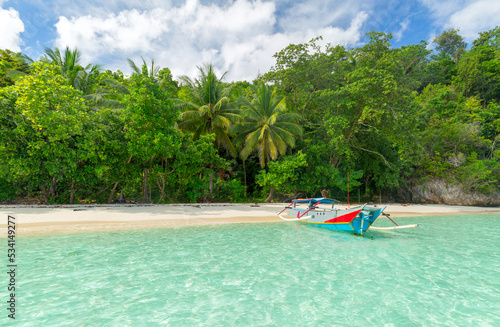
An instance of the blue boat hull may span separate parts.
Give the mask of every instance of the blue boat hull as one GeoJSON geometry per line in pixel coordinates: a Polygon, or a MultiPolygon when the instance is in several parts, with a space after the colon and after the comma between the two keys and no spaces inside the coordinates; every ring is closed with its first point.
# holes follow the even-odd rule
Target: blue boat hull
{"type": "Polygon", "coordinates": [[[336,200],[324,198],[310,198],[306,199],[300,199],[292,200],[292,204],[289,205],[277,214],[280,218],[286,221],[295,221],[303,223],[307,225],[323,228],[335,231],[347,232],[361,235],[368,230],[374,221],[376,220],[386,207],[379,208],[375,206],[360,205],[345,209],[333,207],[336,200]],[[281,215],[284,211],[290,218],[286,218],[281,215]],[[298,207],[297,204],[307,205],[304,207],[298,207]],[[327,204],[332,206],[321,206],[321,204],[327,204]]]}
{"type": "Polygon", "coordinates": [[[339,223],[321,223],[306,221],[304,220],[299,222],[307,225],[317,227],[323,228],[334,231],[345,232],[361,235],[367,231],[373,223],[379,216],[383,209],[367,214],[360,212],[351,222],[339,223]]]}

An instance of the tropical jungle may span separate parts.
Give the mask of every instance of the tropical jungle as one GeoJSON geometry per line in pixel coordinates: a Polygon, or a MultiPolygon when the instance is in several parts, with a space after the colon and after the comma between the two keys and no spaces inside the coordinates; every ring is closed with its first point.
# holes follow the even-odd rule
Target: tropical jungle
{"type": "Polygon", "coordinates": [[[127,58],[132,73],[129,77],[120,71],[111,71],[95,63],[83,63],[79,49],[47,49],[38,60],[7,50],[0,50],[0,203],[74,204],[127,202],[133,203],[234,202],[287,201],[292,198],[325,196],[355,202],[384,202],[500,205],[500,27],[480,33],[471,44],[466,44],[459,30],[450,29],[437,36],[430,45],[426,42],[393,48],[390,34],[372,32],[367,34],[363,46],[348,48],[330,45],[320,37],[303,44],[292,44],[275,54],[275,62],[271,69],[252,81],[229,81],[209,63],[198,66],[198,76],[172,76],[170,68],[160,67],[150,58],[137,62],[127,58]]]}

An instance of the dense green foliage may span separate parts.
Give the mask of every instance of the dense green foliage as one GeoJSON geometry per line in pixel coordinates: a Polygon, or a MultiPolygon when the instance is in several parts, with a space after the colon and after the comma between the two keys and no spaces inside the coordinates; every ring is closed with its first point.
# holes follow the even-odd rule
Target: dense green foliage
{"type": "Polygon", "coordinates": [[[21,200],[48,203],[78,203],[122,201],[167,202],[282,200],[286,197],[323,195],[344,198],[349,189],[355,199],[374,200],[378,195],[390,196],[407,184],[437,178],[461,185],[463,189],[487,194],[500,191],[500,30],[483,31],[469,48],[458,30],[447,30],[434,39],[435,51],[430,51],[426,42],[397,48],[391,47],[391,35],[374,32],[367,34],[365,46],[348,49],[341,46],[319,46],[321,37],[302,44],[292,44],[276,54],[276,64],[257,80],[226,83],[210,64],[199,67],[200,75],[194,79],[184,76],[176,83],[169,69],[143,63],[140,67],[129,59],[133,74],[127,78],[119,71],[102,70],[98,65],[81,63],[79,50],[48,49],[37,63],[19,53],[0,49],[0,201],[21,200]]]}

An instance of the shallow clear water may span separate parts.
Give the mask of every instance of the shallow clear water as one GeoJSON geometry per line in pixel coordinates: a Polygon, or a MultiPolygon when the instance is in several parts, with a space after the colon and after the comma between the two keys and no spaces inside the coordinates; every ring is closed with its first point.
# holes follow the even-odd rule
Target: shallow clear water
{"type": "MultiPolygon", "coordinates": [[[[244,224],[70,234],[50,236],[17,237],[18,266],[17,313],[16,325],[23,326],[346,326],[500,326],[500,215],[479,216],[445,216],[398,218],[400,224],[419,223],[420,228],[389,231],[372,231],[362,237],[288,223],[244,224]]],[[[4,304],[0,324],[7,322],[4,304]]],[[[375,225],[390,225],[381,218],[375,225]]],[[[2,298],[6,299],[6,288],[2,286],[2,298]]],[[[6,253],[6,246],[2,244],[2,253],[6,253]]]]}

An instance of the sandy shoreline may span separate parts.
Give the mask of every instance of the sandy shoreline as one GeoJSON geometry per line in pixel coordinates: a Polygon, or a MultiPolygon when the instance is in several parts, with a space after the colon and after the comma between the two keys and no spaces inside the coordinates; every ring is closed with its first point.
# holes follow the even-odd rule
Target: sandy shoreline
{"type": "MultiPolygon", "coordinates": [[[[236,223],[282,222],[275,214],[288,204],[279,204],[192,204],[148,205],[72,205],[50,206],[34,206],[8,205],[0,206],[0,237],[7,237],[7,219],[9,215],[15,217],[17,236],[41,234],[66,233],[92,231],[151,228],[236,223]]],[[[500,207],[485,207],[434,205],[412,205],[388,204],[385,212],[391,214],[392,218],[415,216],[466,214],[500,214],[500,207]]]]}

